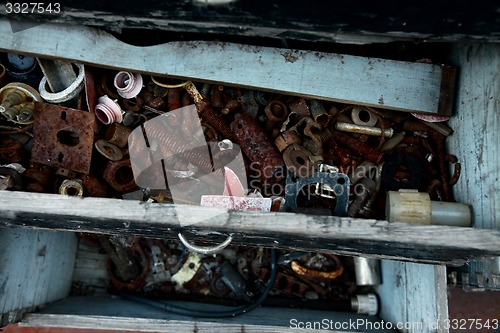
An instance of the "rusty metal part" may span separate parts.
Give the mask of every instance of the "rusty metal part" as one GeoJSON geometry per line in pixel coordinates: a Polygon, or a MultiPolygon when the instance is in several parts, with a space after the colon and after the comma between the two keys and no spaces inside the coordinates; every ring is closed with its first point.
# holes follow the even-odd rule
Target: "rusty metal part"
{"type": "Polygon", "coordinates": [[[377,186],[376,182],[369,178],[364,177],[356,184],[353,187],[356,198],[354,199],[349,207],[347,214],[348,217],[356,217],[360,212],[364,206],[376,190],[377,186]]]}
{"type": "Polygon", "coordinates": [[[357,125],[367,126],[372,127],[376,125],[378,121],[377,117],[371,112],[364,108],[356,107],[352,109],[351,116],[352,122],[357,125]]]}
{"type": "Polygon", "coordinates": [[[123,158],[123,154],[120,148],[113,144],[101,139],[102,140],[97,140],[95,143],[95,147],[98,152],[103,156],[108,159],[112,161],[117,161],[123,158]]]}
{"type": "Polygon", "coordinates": [[[372,127],[352,124],[341,122],[335,122],[335,129],[340,131],[370,135],[375,136],[383,136],[389,138],[393,136],[394,132],[393,128],[386,129],[382,129],[378,127],[372,127]]]}
{"type": "Polygon", "coordinates": [[[270,132],[275,129],[277,125],[281,125],[288,117],[288,108],[285,103],[279,100],[275,100],[268,103],[264,109],[264,112],[267,118],[266,125],[266,129],[270,132]]]}
{"type": "Polygon", "coordinates": [[[326,142],[326,145],[329,149],[328,155],[329,153],[333,159],[337,160],[341,165],[347,165],[351,164],[351,160],[350,153],[347,149],[341,147],[332,139],[331,139],[326,142]]]}
{"type": "Polygon", "coordinates": [[[140,111],[142,106],[144,103],[144,102],[143,98],[139,96],[135,96],[134,98],[130,99],[123,99],[122,102],[123,109],[127,111],[138,112],[140,111]]]}
{"type": "Polygon", "coordinates": [[[105,95],[106,95],[112,99],[120,99],[120,96],[116,93],[115,89],[110,89],[108,85],[108,83],[112,83],[113,82],[109,82],[109,77],[107,73],[106,73],[102,75],[100,81],[100,85],[105,95]]]}
{"type": "Polygon", "coordinates": [[[205,138],[207,142],[214,142],[219,141],[219,135],[217,131],[210,125],[206,123],[203,123],[201,124],[204,135],[205,138]]]}
{"type": "Polygon", "coordinates": [[[145,104],[150,107],[160,111],[164,111],[166,108],[167,104],[165,100],[161,97],[156,97],[153,93],[148,91],[144,88],[141,93],[141,96],[143,100],[144,104],[145,104]]]}
{"type": "Polygon", "coordinates": [[[311,115],[315,122],[324,128],[327,127],[332,117],[325,109],[323,105],[320,101],[316,100],[311,100],[310,103],[310,109],[311,115]]]}
{"type": "Polygon", "coordinates": [[[137,186],[135,182],[131,166],[130,159],[123,159],[119,161],[109,161],[104,171],[103,176],[104,180],[110,184],[115,190],[121,193],[127,193],[133,191],[137,186]]]}
{"type": "Polygon", "coordinates": [[[233,141],[234,141],[234,133],[230,130],[225,122],[219,114],[215,113],[211,106],[206,102],[204,100],[202,96],[193,83],[186,84],[184,87],[188,93],[193,99],[196,105],[197,110],[200,117],[205,121],[215,128],[222,136],[233,141]]]}
{"type": "Polygon", "coordinates": [[[283,132],[277,136],[274,142],[279,151],[282,152],[291,145],[294,144],[300,144],[302,143],[302,139],[299,135],[295,130],[289,130],[284,132],[283,132]]]}
{"type": "Polygon", "coordinates": [[[384,152],[393,149],[401,143],[402,143],[405,138],[406,140],[405,133],[406,132],[401,132],[397,133],[391,138],[384,143],[380,148],[381,151],[384,152]]]}
{"type": "MultiPolygon", "coordinates": [[[[273,288],[277,290],[285,295],[297,297],[301,298],[305,298],[307,292],[311,289],[309,285],[303,282],[292,276],[282,272],[278,272],[276,278],[273,288]]],[[[271,273],[267,268],[260,268],[258,271],[258,280],[263,282],[268,280],[271,273]]]]}
{"type": "Polygon", "coordinates": [[[74,196],[83,196],[84,192],[83,188],[83,184],[81,180],[79,179],[65,179],[62,183],[59,188],[59,194],[63,195],[74,196]]]}
{"type": "Polygon", "coordinates": [[[181,89],[183,88],[177,88],[173,89],[169,89],[167,95],[167,109],[168,111],[172,111],[180,108],[181,106],[181,89]]]}
{"type": "Polygon", "coordinates": [[[176,134],[167,126],[160,125],[159,122],[149,122],[144,125],[144,129],[147,135],[150,145],[155,139],[160,146],[168,147],[172,154],[177,155],[189,162],[201,170],[206,173],[210,173],[223,167],[235,158],[238,152],[234,150],[225,150],[218,153],[213,156],[213,161],[207,158],[206,147],[200,145],[199,149],[192,149],[191,145],[176,134]]]}
{"type": "Polygon", "coordinates": [[[87,174],[82,176],[82,181],[86,195],[92,197],[109,197],[110,195],[108,187],[100,180],[94,176],[90,174],[87,174]]]}
{"type": "Polygon", "coordinates": [[[288,105],[289,107],[290,113],[296,113],[298,116],[299,120],[305,117],[310,117],[311,113],[309,108],[306,103],[306,102],[303,98],[299,98],[294,100],[288,105]]]}
{"type": "Polygon", "coordinates": [[[355,170],[354,168],[350,178],[351,180],[351,184],[355,184],[360,180],[365,177],[372,178],[373,172],[378,170],[378,166],[373,163],[374,162],[368,161],[363,161],[355,170]]]}
{"type": "Polygon", "coordinates": [[[279,152],[269,139],[255,119],[247,114],[243,114],[230,124],[230,129],[235,135],[235,141],[241,148],[245,155],[249,158],[260,173],[260,177],[263,182],[268,182],[272,184],[283,181],[285,164],[279,152]]]}
{"type": "Polygon", "coordinates": [[[318,164],[322,162],[322,157],[313,155],[309,150],[302,146],[298,144],[293,144],[286,148],[283,152],[283,159],[288,170],[290,172],[297,177],[307,177],[311,175],[316,169],[318,164]]]}
{"type": "MultiPolygon", "coordinates": [[[[23,174],[23,178],[25,179],[25,183],[29,183],[31,181],[32,183],[36,183],[40,184],[34,187],[43,188],[43,192],[48,187],[51,180],[52,174],[52,169],[44,165],[36,163],[31,163],[30,165],[23,174]]],[[[38,192],[40,191],[35,191],[38,192]]]]}
{"type": "Polygon", "coordinates": [[[87,174],[90,169],[94,132],[95,117],[90,113],[59,106],[49,104],[35,103],[35,121],[33,131],[34,139],[31,157],[31,161],[56,167],[62,167],[77,172],[87,174]]]}
{"type": "Polygon", "coordinates": [[[117,239],[120,236],[113,236],[109,237],[102,235],[98,237],[101,245],[108,255],[110,259],[108,266],[108,272],[111,282],[115,288],[121,290],[136,291],[145,285],[145,280],[149,270],[149,261],[148,257],[140,245],[138,237],[134,237],[131,244],[125,240],[117,239]]]}
{"type": "Polygon", "coordinates": [[[414,135],[408,135],[410,136],[406,136],[401,142],[407,145],[416,145],[420,144],[421,140],[421,137],[414,135]]]}
{"type": "MultiPolygon", "coordinates": [[[[24,168],[20,171],[16,170],[16,168],[8,166],[0,166],[0,190],[10,189],[19,191],[23,189],[23,181],[21,173],[24,168]]],[[[19,167],[21,165],[17,164],[19,167]]]]}
{"type": "Polygon", "coordinates": [[[295,274],[299,276],[304,277],[310,279],[324,280],[328,281],[333,280],[341,276],[344,271],[344,267],[342,263],[338,257],[334,255],[326,254],[322,254],[335,264],[334,268],[332,270],[326,271],[308,268],[302,265],[296,260],[291,261],[290,265],[295,274]]]}
{"type": "Polygon", "coordinates": [[[221,112],[223,115],[227,115],[231,114],[235,112],[241,108],[241,106],[237,99],[231,99],[225,104],[224,108],[222,108],[221,112]]]}
{"type": "Polygon", "coordinates": [[[223,107],[223,102],[222,95],[223,97],[224,86],[220,85],[218,85],[213,86],[211,94],[211,106],[214,107],[220,108],[223,107]]]}
{"type": "Polygon", "coordinates": [[[458,162],[458,158],[456,156],[452,155],[446,155],[445,160],[453,164],[454,166],[454,171],[452,176],[450,179],[449,184],[452,186],[456,184],[461,174],[461,163],[458,162]]]}
{"type": "Polygon", "coordinates": [[[19,163],[22,161],[24,148],[22,144],[16,140],[8,137],[4,138],[0,141],[0,161],[6,163],[19,163]]]}
{"type": "Polygon", "coordinates": [[[361,142],[347,134],[337,131],[333,131],[332,133],[335,140],[337,142],[348,149],[354,154],[358,155],[375,163],[379,164],[383,157],[383,153],[380,151],[371,147],[365,143],[361,142]]]}
{"type": "Polygon", "coordinates": [[[105,135],[105,140],[112,144],[117,146],[121,148],[125,147],[128,143],[128,137],[131,133],[131,129],[127,127],[117,123],[113,123],[112,125],[107,128],[105,135]]]}

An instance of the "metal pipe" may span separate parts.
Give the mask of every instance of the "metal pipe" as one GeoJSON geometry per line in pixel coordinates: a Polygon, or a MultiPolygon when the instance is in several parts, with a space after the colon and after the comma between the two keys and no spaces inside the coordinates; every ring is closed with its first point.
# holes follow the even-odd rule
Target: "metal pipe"
{"type": "Polygon", "coordinates": [[[360,125],[352,124],[342,122],[338,122],[334,125],[336,129],[341,131],[355,133],[370,135],[376,136],[380,136],[382,135],[389,138],[393,136],[394,132],[393,128],[386,129],[382,129],[377,127],[373,127],[360,125]]]}

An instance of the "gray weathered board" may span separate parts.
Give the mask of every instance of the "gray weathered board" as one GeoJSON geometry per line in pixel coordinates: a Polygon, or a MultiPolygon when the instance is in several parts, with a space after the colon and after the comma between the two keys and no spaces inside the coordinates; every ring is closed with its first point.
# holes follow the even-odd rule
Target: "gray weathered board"
{"type": "Polygon", "coordinates": [[[15,322],[24,311],[29,311],[43,304],[64,298],[69,292],[72,280],[72,273],[76,255],[77,239],[73,233],[58,232],[45,230],[33,230],[0,228],[0,327],[7,322],[15,322]]]}
{"type": "Polygon", "coordinates": [[[182,228],[193,241],[204,241],[217,242],[225,239],[225,235],[233,234],[234,242],[243,245],[259,245],[271,247],[304,249],[319,251],[331,251],[338,254],[355,255],[364,254],[373,257],[432,263],[444,263],[452,265],[459,265],[470,259],[500,255],[500,231],[483,230],[442,226],[424,226],[363,219],[342,218],[331,216],[311,216],[299,214],[229,211],[225,209],[183,205],[155,204],[104,198],[81,198],[48,194],[0,191],[0,226],[50,229],[105,233],[128,233],[156,238],[175,237],[177,232],[182,228]],[[209,216],[213,216],[214,212],[218,212],[217,216],[207,220],[202,220],[209,216]],[[19,202],[31,203],[19,206],[19,202]]]}
{"type": "MultiPolygon", "coordinates": [[[[450,119],[450,124],[456,132],[448,139],[449,151],[459,157],[462,164],[462,174],[455,188],[455,196],[458,202],[469,202],[473,204],[472,212],[475,228],[500,230],[500,82],[500,44],[459,44],[453,46],[451,52],[451,62],[460,66],[456,117],[450,119]]],[[[467,267],[463,277],[459,275],[460,283],[474,287],[500,289],[500,260],[492,260],[474,261],[467,267]]]]}
{"type": "Polygon", "coordinates": [[[125,44],[106,32],[91,27],[50,24],[39,25],[30,29],[14,33],[8,20],[0,18],[0,50],[11,51],[43,57],[62,59],[116,69],[126,69],[143,73],[221,83],[309,97],[406,111],[448,115],[452,113],[455,70],[449,67],[427,64],[307,51],[282,49],[227,43],[199,41],[177,42],[145,47],[141,47],[125,44]]]}

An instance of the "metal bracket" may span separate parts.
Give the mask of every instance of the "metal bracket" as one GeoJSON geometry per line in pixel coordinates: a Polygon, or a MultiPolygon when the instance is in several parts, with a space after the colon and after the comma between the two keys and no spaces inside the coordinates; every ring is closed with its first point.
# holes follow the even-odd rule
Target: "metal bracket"
{"type": "Polygon", "coordinates": [[[294,211],[297,206],[296,198],[302,188],[308,185],[314,185],[319,183],[326,188],[331,188],[336,200],[336,205],[333,211],[333,215],[338,216],[345,216],[347,212],[349,196],[349,191],[350,181],[348,175],[340,173],[315,172],[312,176],[305,178],[301,178],[294,182],[291,173],[288,173],[285,189],[285,211],[290,212],[294,211]]]}

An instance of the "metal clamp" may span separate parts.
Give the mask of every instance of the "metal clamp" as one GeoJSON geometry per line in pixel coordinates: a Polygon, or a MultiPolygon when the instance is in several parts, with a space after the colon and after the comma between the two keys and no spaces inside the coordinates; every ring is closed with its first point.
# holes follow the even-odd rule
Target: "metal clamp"
{"type": "Polygon", "coordinates": [[[83,89],[84,85],[85,70],[83,64],[75,64],[78,68],[79,73],[75,81],[68,87],[62,91],[53,93],[47,91],[46,87],[47,83],[47,78],[45,75],[42,79],[39,86],[39,91],[42,98],[48,102],[53,103],[62,103],[70,100],[74,98],[79,95],[80,91],[83,89]]]}
{"type": "Polygon", "coordinates": [[[199,253],[207,255],[210,255],[218,253],[227,247],[232,241],[232,235],[229,235],[226,239],[226,240],[219,244],[215,246],[209,247],[199,246],[192,244],[191,244],[179,231],[178,236],[182,244],[188,249],[193,252],[199,253]]]}

